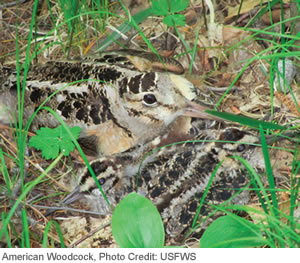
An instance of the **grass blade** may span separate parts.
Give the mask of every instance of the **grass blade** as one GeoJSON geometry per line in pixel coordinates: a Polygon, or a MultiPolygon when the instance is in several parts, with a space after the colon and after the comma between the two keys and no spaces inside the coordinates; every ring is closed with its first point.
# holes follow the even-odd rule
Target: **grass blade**
{"type": "Polygon", "coordinates": [[[20,204],[25,198],[28,193],[32,190],[34,186],[38,184],[44,177],[48,173],[53,169],[63,156],[63,154],[60,154],[45,170],[41,175],[27,185],[23,191],[10,210],[5,220],[6,221],[3,221],[2,227],[0,230],[0,239],[1,239],[4,233],[6,228],[10,221],[13,215],[20,204]]]}
{"type": "MultiPolygon", "coordinates": [[[[9,233],[7,225],[4,230],[7,242],[7,244],[8,248],[12,248],[11,239],[9,233]]],[[[5,212],[2,212],[1,215],[2,222],[5,221],[5,212]]]]}
{"type": "Polygon", "coordinates": [[[22,219],[23,231],[22,238],[25,243],[24,244],[26,248],[30,248],[30,243],[29,230],[27,217],[26,212],[27,211],[23,208],[21,211],[22,215],[22,219]]]}
{"type": "MultiPolygon", "coordinates": [[[[152,8],[148,8],[146,9],[141,11],[136,14],[137,15],[132,16],[130,20],[132,20],[132,21],[127,21],[117,28],[118,31],[124,34],[126,33],[134,27],[132,24],[133,20],[137,25],[138,24],[145,20],[147,17],[153,14],[152,8]]],[[[115,32],[114,32],[106,38],[102,43],[101,41],[101,46],[98,50],[97,48],[97,52],[99,52],[103,51],[114,42],[120,38],[121,36],[119,33],[115,32]]]]}
{"type": "Polygon", "coordinates": [[[201,208],[203,205],[206,197],[208,193],[210,187],[217,172],[219,168],[223,163],[223,161],[221,161],[216,167],[212,173],[206,187],[202,197],[201,199],[198,207],[192,224],[192,228],[195,228],[197,221],[198,218],[201,210],[201,208]]]}
{"type": "Polygon", "coordinates": [[[258,120],[243,116],[233,114],[225,112],[219,112],[215,110],[206,110],[205,112],[209,113],[210,114],[227,120],[240,123],[240,124],[248,126],[259,129],[260,126],[265,129],[276,129],[283,130],[287,128],[285,127],[274,123],[266,122],[258,120]]]}
{"type": "Polygon", "coordinates": [[[252,26],[256,21],[260,20],[263,15],[267,12],[268,12],[269,9],[276,5],[280,2],[283,2],[280,0],[274,0],[270,2],[268,2],[268,5],[264,7],[250,20],[246,26],[248,28],[252,26]]]}
{"type": "Polygon", "coordinates": [[[7,193],[10,198],[11,195],[11,191],[10,180],[6,165],[4,158],[4,155],[2,150],[0,147],[0,153],[1,167],[2,173],[4,176],[5,181],[7,190],[7,193]]]}
{"type": "Polygon", "coordinates": [[[268,207],[270,207],[270,201],[267,193],[260,178],[260,177],[254,169],[249,163],[248,161],[247,161],[243,158],[239,156],[232,156],[231,158],[239,160],[244,166],[247,170],[252,179],[251,182],[254,187],[254,191],[255,191],[258,197],[263,209],[266,214],[269,214],[268,207]],[[265,198],[266,202],[269,205],[267,206],[266,206],[264,201],[263,198],[265,198]],[[259,189],[261,190],[262,194],[263,195],[260,194],[259,189]]]}
{"type": "Polygon", "coordinates": [[[55,221],[49,221],[45,228],[44,235],[43,233],[43,238],[42,247],[44,248],[48,248],[47,242],[48,240],[48,233],[52,224],[54,224],[54,225],[56,229],[61,243],[61,247],[64,248],[65,248],[65,245],[63,237],[59,224],[55,221]]]}
{"type": "Polygon", "coordinates": [[[260,132],[261,142],[264,159],[267,176],[270,189],[270,191],[272,202],[272,206],[269,207],[271,211],[273,210],[274,215],[277,216],[278,216],[278,205],[275,188],[275,183],[272,169],[269,155],[268,151],[268,147],[264,133],[262,126],[260,126],[260,132]]]}

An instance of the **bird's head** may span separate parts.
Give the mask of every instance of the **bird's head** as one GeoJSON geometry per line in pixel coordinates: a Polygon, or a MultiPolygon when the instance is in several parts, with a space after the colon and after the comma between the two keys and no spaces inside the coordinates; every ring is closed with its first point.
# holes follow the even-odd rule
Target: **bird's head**
{"type": "MultiPolygon", "coordinates": [[[[78,186],[68,195],[61,201],[60,205],[68,205],[79,200],[84,196],[88,202],[91,207],[91,211],[96,211],[101,214],[105,215],[111,213],[112,209],[120,200],[124,195],[124,187],[121,187],[122,182],[122,177],[120,176],[122,172],[121,166],[117,164],[113,158],[107,157],[103,157],[94,161],[90,164],[92,168],[97,179],[98,184],[92,176],[87,167],[84,168],[80,175],[78,179],[78,186]],[[101,192],[99,189],[99,184],[102,190],[101,192]],[[91,201],[87,200],[91,197],[91,201]]],[[[49,209],[46,213],[46,215],[49,215],[56,211],[56,207],[52,209],[49,209]]]]}
{"type": "Polygon", "coordinates": [[[114,110],[114,114],[123,125],[125,123],[130,130],[137,131],[137,135],[144,136],[154,131],[156,132],[164,129],[180,116],[185,116],[208,119],[213,118],[205,112],[207,108],[191,101],[196,97],[196,90],[192,83],[179,75],[155,72],[139,72],[134,75],[122,78],[118,83],[117,91],[111,89],[107,90],[107,94],[115,104],[114,110]]]}

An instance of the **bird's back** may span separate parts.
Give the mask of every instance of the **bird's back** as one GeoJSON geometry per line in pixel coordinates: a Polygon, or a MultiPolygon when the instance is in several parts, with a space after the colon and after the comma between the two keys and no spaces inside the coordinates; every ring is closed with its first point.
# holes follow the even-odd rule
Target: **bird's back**
{"type": "Polygon", "coordinates": [[[161,134],[168,125],[176,119],[177,115],[184,114],[180,107],[188,99],[194,97],[194,90],[193,85],[182,77],[163,72],[168,69],[177,74],[183,72],[183,68],[177,61],[163,57],[160,61],[155,55],[146,52],[128,51],[106,53],[93,57],[88,57],[66,61],[49,61],[44,64],[32,65],[26,75],[26,81],[24,86],[23,81],[25,72],[21,69],[18,75],[15,69],[4,67],[0,70],[0,104],[1,110],[0,121],[14,120],[12,116],[17,116],[18,102],[17,90],[19,85],[25,88],[23,114],[24,124],[36,112],[30,129],[34,131],[44,126],[55,127],[59,125],[59,121],[45,109],[40,109],[44,106],[51,107],[69,126],[78,126],[82,128],[80,142],[89,152],[103,153],[107,155],[124,151],[139,143],[148,141],[161,134]],[[160,98],[154,107],[143,102],[143,96],[148,95],[148,102],[155,91],[160,98]]]}

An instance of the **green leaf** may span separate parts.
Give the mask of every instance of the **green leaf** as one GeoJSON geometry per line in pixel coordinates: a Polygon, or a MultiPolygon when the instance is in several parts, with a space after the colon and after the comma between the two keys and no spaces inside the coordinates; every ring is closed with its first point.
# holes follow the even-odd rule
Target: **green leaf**
{"type": "Polygon", "coordinates": [[[165,17],[164,18],[162,21],[164,23],[168,26],[184,26],[186,24],[185,21],[185,16],[181,14],[171,14],[173,15],[169,15],[165,17]]]}
{"type": "Polygon", "coordinates": [[[180,12],[186,9],[189,5],[189,0],[171,0],[170,3],[170,7],[169,5],[169,1],[167,0],[152,0],[152,5],[153,13],[158,16],[168,16],[166,15],[177,13],[175,12],[180,12]]]}
{"type": "Polygon", "coordinates": [[[189,0],[171,0],[170,3],[171,1],[171,5],[170,12],[173,13],[180,12],[186,9],[189,5],[189,0]]]}
{"type": "Polygon", "coordinates": [[[164,16],[169,14],[169,11],[168,0],[152,0],[152,10],[154,15],[160,16],[164,16]]]}
{"type": "MultiPolygon", "coordinates": [[[[46,160],[50,159],[54,159],[58,156],[59,152],[62,152],[64,156],[68,156],[74,149],[74,145],[72,139],[64,128],[61,125],[56,128],[52,129],[43,127],[37,131],[37,135],[31,137],[28,145],[42,151],[42,155],[46,160]]],[[[76,140],[79,136],[81,129],[80,127],[73,127],[69,129],[76,140]]]]}
{"type": "Polygon", "coordinates": [[[113,213],[111,222],[113,237],[121,248],[159,248],[164,246],[164,227],[159,213],[154,205],[146,198],[134,192],[128,195],[118,204],[113,213]]]}
{"type": "Polygon", "coordinates": [[[203,235],[200,241],[200,247],[203,248],[227,248],[258,247],[267,244],[261,233],[256,225],[250,222],[245,219],[232,214],[217,218],[206,230],[203,235]]]}
{"type": "Polygon", "coordinates": [[[287,128],[286,127],[273,123],[269,122],[266,122],[250,118],[225,112],[219,112],[215,110],[205,110],[207,113],[227,120],[237,122],[243,125],[244,125],[259,129],[260,125],[265,129],[273,129],[284,130],[287,128]]]}

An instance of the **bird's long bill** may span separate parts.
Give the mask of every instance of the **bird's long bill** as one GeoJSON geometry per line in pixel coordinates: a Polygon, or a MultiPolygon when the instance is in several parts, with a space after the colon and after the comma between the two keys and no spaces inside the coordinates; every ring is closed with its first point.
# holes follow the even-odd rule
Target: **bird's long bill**
{"type": "Polygon", "coordinates": [[[77,186],[74,190],[61,201],[62,204],[67,205],[72,203],[76,201],[80,198],[80,186],[77,186]]]}
{"type": "MultiPolygon", "coordinates": [[[[80,188],[78,185],[73,191],[62,200],[59,204],[59,206],[66,205],[70,204],[76,201],[80,198],[80,188]]],[[[45,216],[48,216],[52,214],[56,211],[60,209],[56,207],[57,208],[53,208],[49,209],[45,212],[45,216]]]]}
{"type": "Polygon", "coordinates": [[[186,102],[186,107],[184,108],[183,115],[186,116],[198,118],[216,120],[221,120],[220,118],[216,117],[205,112],[205,110],[209,110],[210,109],[206,107],[196,103],[189,101],[186,102]]]}

